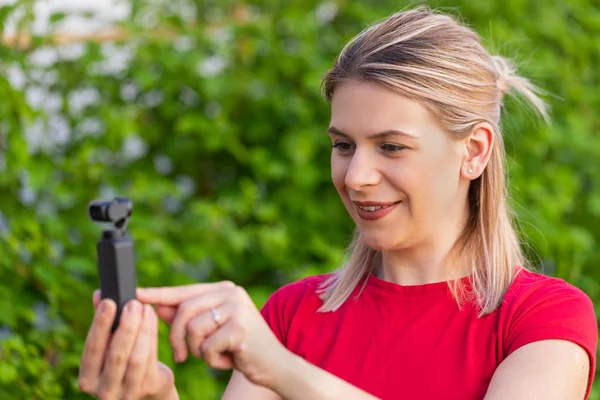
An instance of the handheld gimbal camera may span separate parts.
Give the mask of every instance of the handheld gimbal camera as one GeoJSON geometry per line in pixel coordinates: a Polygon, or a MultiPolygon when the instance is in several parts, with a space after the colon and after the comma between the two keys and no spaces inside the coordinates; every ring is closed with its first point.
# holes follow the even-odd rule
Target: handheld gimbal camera
{"type": "Polygon", "coordinates": [[[109,298],[117,304],[117,313],[112,326],[112,333],[117,329],[123,308],[128,300],[136,299],[136,275],[133,248],[133,242],[130,238],[125,236],[126,230],[133,207],[132,203],[129,199],[122,197],[117,197],[112,200],[96,200],[91,202],[88,207],[88,212],[91,219],[97,222],[113,222],[115,229],[109,230],[103,230],[101,239],[97,242],[97,255],[101,294],[102,299],[109,298]]]}

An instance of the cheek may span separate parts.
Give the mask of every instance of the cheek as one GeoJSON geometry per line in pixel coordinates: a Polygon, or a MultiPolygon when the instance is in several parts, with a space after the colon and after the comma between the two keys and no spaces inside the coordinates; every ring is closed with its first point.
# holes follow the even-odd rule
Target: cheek
{"type": "Polygon", "coordinates": [[[407,202],[406,207],[411,216],[420,220],[427,219],[432,213],[432,209],[438,201],[438,196],[441,192],[440,187],[448,184],[442,181],[445,179],[445,173],[441,173],[441,171],[435,162],[424,162],[419,159],[410,164],[397,169],[393,174],[394,186],[402,192],[407,198],[407,202]]]}
{"type": "Polygon", "coordinates": [[[426,212],[432,217],[436,215],[438,216],[446,214],[449,209],[453,209],[452,205],[454,204],[457,195],[459,179],[458,179],[457,168],[454,161],[448,157],[440,153],[440,157],[436,160],[423,167],[421,179],[421,199],[419,203],[424,206],[427,205],[426,212]]]}
{"type": "Polygon", "coordinates": [[[347,168],[345,164],[340,160],[332,156],[331,165],[331,173],[332,181],[337,191],[341,194],[345,194],[345,177],[347,168]]]}
{"type": "Polygon", "coordinates": [[[422,197],[423,187],[426,183],[423,168],[416,160],[408,158],[400,160],[391,160],[385,167],[385,179],[395,190],[401,196],[397,200],[404,200],[411,203],[414,201],[418,203],[422,197]]]}
{"type": "Polygon", "coordinates": [[[351,202],[348,194],[346,191],[345,183],[347,168],[347,163],[344,162],[344,160],[336,159],[334,160],[332,156],[331,171],[332,181],[336,190],[346,209],[352,217],[354,205],[351,202]]]}

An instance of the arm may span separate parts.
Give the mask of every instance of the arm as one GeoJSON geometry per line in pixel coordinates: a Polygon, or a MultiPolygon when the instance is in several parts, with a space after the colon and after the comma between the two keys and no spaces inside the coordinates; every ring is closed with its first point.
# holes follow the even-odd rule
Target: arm
{"type": "MultiPolygon", "coordinates": [[[[509,398],[516,400],[554,399],[561,400],[569,399],[580,400],[584,398],[589,371],[589,359],[585,350],[574,343],[563,340],[541,340],[521,347],[504,360],[495,372],[484,400],[501,400],[509,398]]],[[[289,361],[282,364],[281,374],[278,380],[273,383],[272,389],[288,400],[303,399],[349,399],[364,400],[376,398],[327,372],[290,353],[289,361]]],[[[235,371],[222,400],[232,400],[240,398],[243,392],[244,398],[275,400],[282,398],[270,390],[250,383],[241,373],[235,371]]]]}
{"type": "Polygon", "coordinates": [[[221,400],[236,400],[242,398],[250,400],[254,399],[267,400],[303,400],[307,399],[322,400],[330,399],[335,400],[339,399],[352,400],[376,400],[377,398],[369,394],[341,379],[317,367],[287,350],[285,360],[280,363],[279,374],[268,388],[253,384],[239,371],[235,370],[221,400]]]}
{"type": "Polygon", "coordinates": [[[234,369],[232,375],[221,400],[236,400],[240,399],[253,400],[282,400],[282,398],[276,393],[267,388],[254,384],[246,379],[242,373],[234,369]]]}
{"type": "Polygon", "coordinates": [[[499,365],[493,376],[484,400],[498,400],[502,399],[525,400],[554,400],[581,400],[585,397],[590,366],[589,356],[583,348],[572,342],[564,340],[541,340],[526,345],[514,351],[499,365]]]}
{"type": "Polygon", "coordinates": [[[335,400],[339,399],[352,400],[376,400],[377,398],[369,394],[338,377],[308,362],[299,356],[290,352],[285,363],[281,363],[280,375],[277,380],[273,382],[272,389],[288,400],[302,400],[306,399],[323,400],[335,400]]]}

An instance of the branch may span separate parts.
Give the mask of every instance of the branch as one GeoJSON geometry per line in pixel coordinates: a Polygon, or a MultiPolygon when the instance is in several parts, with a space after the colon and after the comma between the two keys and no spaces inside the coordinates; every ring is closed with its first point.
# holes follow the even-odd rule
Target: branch
{"type": "MultiPolygon", "coordinates": [[[[131,38],[131,33],[121,28],[113,28],[91,33],[82,34],[62,32],[54,33],[46,36],[42,36],[42,41],[44,45],[55,45],[60,46],[75,43],[95,42],[99,43],[121,41],[131,38]]],[[[6,35],[2,37],[2,45],[23,50],[30,50],[33,46],[33,38],[31,34],[27,33],[22,33],[13,35],[6,35]]],[[[150,31],[141,33],[141,37],[149,37],[152,39],[163,39],[172,40],[178,36],[174,31],[150,31]]]]}

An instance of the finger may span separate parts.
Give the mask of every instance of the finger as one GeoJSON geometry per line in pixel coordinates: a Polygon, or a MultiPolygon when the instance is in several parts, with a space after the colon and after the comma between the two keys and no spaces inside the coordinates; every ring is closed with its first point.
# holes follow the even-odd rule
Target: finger
{"type": "Polygon", "coordinates": [[[239,351],[242,347],[242,338],[241,331],[234,329],[234,325],[232,320],[230,320],[213,334],[208,337],[201,345],[202,358],[213,368],[220,369],[230,369],[234,367],[233,353],[239,351]]]}
{"type": "Polygon", "coordinates": [[[101,384],[100,395],[109,398],[121,396],[121,388],[128,360],[134,345],[141,323],[141,316],[142,306],[137,300],[132,300],[127,303],[121,316],[118,329],[116,330],[110,343],[101,380],[101,384]]]}
{"type": "Polygon", "coordinates": [[[158,378],[159,374],[158,365],[159,365],[158,358],[158,336],[159,332],[158,325],[158,318],[152,306],[148,306],[150,314],[149,316],[150,320],[150,345],[149,343],[150,349],[149,363],[152,368],[149,368],[147,374],[150,381],[155,382],[158,378]]]}
{"type": "Polygon", "coordinates": [[[175,317],[177,309],[177,307],[171,306],[167,306],[160,305],[156,306],[156,313],[160,319],[167,323],[167,324],[171,325],[175,317]]]}
{"type": "Polygon", "coordinates": [[[93,296],[93,303],[95,308],[97,308],[101,300],[101,294],[99,289],[98,289],[94,291],[93,296]]]}
{"type": "Polygon", "coordinates": [[[132,398],[137,398],[142,387],[142,383],[147,370],[150,365],[151,351],[151,329],[152,321],[150,313],[152,308],[150,305],[143,305],[141,313],[141,325],[126,367],[125,376],[123,382],[123,393],[132,398]]]}
{"type": "Polygon", "coordinates": [[[111,327],[116,314],[116,305],[111,299],[106,299],[100,303],[85,341],[85,345],[82,357],[81,366],[79,372],[79,383],[80,389],[84,392],[92,394],[96,394],[98,388],[104,357],[111,335],[111,327]]]}
{"type": "Polygon", "coordinates": [[[166,305],[175,306],[191,298],[214,291],[230,287],[235,287],[235,284],[229,281],[220,281],[222,282],[210,283],[203,283],[183,286],[151,288],[138,288],[136,292],[138,300],[145,303],[149,303],[159,305],[166,305]]]}
{"type": "Polygon", "coordinates": [[[210,310],[199,315],[190,320],[186,328],[189,350],[196,358],[202,358],[201,346],[204,340],[215,332],[221,326],[228,321],[233,310],[231,308],[228,304],[225,304],[220,307],[215,308],[215,312],[219,319],[218,322],[214,320],[213,316],[210,310]]]}
{"type": "Polygon", "coordinates": [[[155,393],[157,388],[167,386],[174,383],[174,377],[172,371],[165,365],[158,361],[158,348],[159,338],[158,340],[159,328],[158,317],[151,306],[148,306],[150,311],[151,328],[150,335],[150,354],[148,362],[149,366],[146,373],[145,381],[149,382],[150,386],[148,389],[151,393],[155,393]]]}
{"type": "Polygon", "coordinates": [[[186,327],[189,321],[196,316],[221,305],[230,295],[230,290],[221,290],[207,293],[193,298],[181,303],[177,310],[175,317],[172,324],[170,335],[170,340],[175,356],[176,362],[183,362],[187,358],[186,327]]]}

